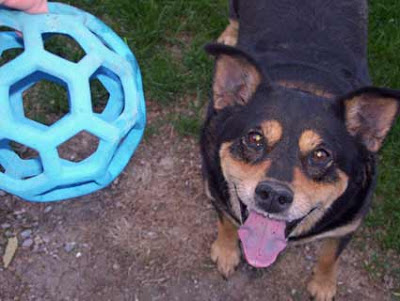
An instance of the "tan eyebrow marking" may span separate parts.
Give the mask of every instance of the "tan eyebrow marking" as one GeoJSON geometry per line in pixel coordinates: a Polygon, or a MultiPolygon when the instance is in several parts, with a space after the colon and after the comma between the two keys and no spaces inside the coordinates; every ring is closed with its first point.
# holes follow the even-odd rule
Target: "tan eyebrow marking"
{"type": "Polygon", "coordinates": [[[274,120],[267,120],[269,121],[264,121],[261,125],[262,130],[265,137],[266,137],[267,141],[269,147],[272,147],[282,138],[283,130],[282,126],[278,121],[274,120]]]}
{"type": "Polygon", "coordinates": [[[322,139],[319,134],[311,130],[305,130],[302,134],[299,140],[299,145],[300,151],[304,154],[305,154],[316,148],[316,147],[322,143],[322,139]]]}

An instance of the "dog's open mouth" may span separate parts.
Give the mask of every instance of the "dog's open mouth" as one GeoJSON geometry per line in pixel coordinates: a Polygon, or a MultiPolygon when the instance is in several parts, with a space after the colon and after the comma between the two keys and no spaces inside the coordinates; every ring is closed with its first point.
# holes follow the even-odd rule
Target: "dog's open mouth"
{"type": "Polygon", "coordinates": [[[288,221],[274,219],[251,210],[249,211],[246,205],[239,199],[241,212],[241,216],[243,223],[238,232],[241,241],[244,254],[248,263],[253,266],[258,268],[267,267],[274,263],[280,253],[286,248],[287,242],[286,234],[287,234],[286,227],[293,229],[304,217],[298,220],[289,223],[288,221]]]}

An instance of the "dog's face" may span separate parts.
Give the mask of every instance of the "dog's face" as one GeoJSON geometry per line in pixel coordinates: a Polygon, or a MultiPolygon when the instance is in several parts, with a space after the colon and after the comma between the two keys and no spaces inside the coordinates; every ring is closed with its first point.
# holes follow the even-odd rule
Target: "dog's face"
{"type": "Polygon", "coordinates": [[[254,211],[289,222],[300,219],[316,209],[325,210],[346,190],[352,169],[357,163],[357,145],[347,132],[345,125],[339,117],[334,104],[326,100],[298,91],[281,88],[259,87],[248,104],[235,112],[226,120],[221,136],[221,145],[219,151],[221,168],[232,193],[237,196],[242,205],[240,218],[244,221],[249,211],[254,211]]]}
{"type": "Polygon", "coordinates": [[[366,157],[378,151],[398,112],[398,92],[374,88],[364,89],[340,98],[327,98],[277,85],[271,85],[250,57],[238,50],[224,46],[212,46],[207,49],[217,57],[213,86],[213,104],[217,119],[218,136],[217,140],[219,161],[223,176],[229,188],[230,204],[237,218],[243,225],[239,233],[249,262],[253,260],[254,266],[265,266],[274,261],[280,247],[275,243],[269,243],[270,246],[276,246],[277,250],[262,250],[254,245],[265,244],[262,227],[273,227],[277,237],[266,239],[284,240],[285,226],[291,223],[302,224],[296,230],[298,235],[309,231],[347,190],[363,181],[366,157]],[[259,256],[260,252],[265,252],[264,256],[259,256]]]}

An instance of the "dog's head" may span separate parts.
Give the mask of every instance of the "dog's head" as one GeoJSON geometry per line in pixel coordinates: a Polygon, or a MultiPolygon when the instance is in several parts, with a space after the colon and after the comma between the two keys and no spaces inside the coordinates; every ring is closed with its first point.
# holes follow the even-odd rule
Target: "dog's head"
{"type": "Polygon", "coordinates": [[[240,50],[224,46],[207,46],[208,52],[216,56],[216,64],[213,85],[213,106],[218,118],[217,136],[220,167],[230,192],[231,205],[238,218],[243,224],[239,232],[249,263],[258,266],[267,266],[273,261],[284,242],[269,244],[278,250],[260,250],[271,240],[279,241],[285,238],[285,225],[302,222],[302,226],[297,228],[298,235],[311,229],[344,193],[358,181],[363,173],[365,159],[379,150],[398,113],[400,93],[392,90],[373,88],[366,88],[341,97],[325,97],[295,89],[286,88],[281,85],[272,85],[251,58],[240,50]],[[272,231],[269,236],[262,231],[272,231]]]}

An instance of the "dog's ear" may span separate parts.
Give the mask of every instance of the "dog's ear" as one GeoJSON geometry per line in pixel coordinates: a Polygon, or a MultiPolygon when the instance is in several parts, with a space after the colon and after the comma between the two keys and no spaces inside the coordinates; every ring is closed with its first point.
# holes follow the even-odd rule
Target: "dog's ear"
{"type": "Polygon", "coordinates": [[[208,53],[216,57],[215,70],[213,84],[213,95],[214,109],[219,110],[234,105],[243,105],[247,103],[256,90],[261,81],[261,73],[253,59],[242,51],[236,48],[220,44],[209,44],[204,48],[208,53]]]}
{"type": "Polygon", "coordinates": [[[353,136],[359,137],[368,150],[375,153],[380,149],[385,138],[397,117],[399,112],[400,91],[371,87],[367,87],[352,93],[342,98],[342,107],[344,110],[344,117],[346,126],[349,133],[353,136]]]}

